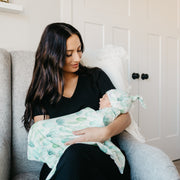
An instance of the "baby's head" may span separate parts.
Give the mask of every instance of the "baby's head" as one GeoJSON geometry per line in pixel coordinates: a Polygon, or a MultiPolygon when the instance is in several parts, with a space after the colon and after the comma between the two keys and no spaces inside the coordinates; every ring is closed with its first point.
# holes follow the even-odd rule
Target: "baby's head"
{"type": "Polygon", "coordinates": [[[126,92],[118,90],[119,89],[112,89],[108,91],[107,90],[106,95],[105,93],[101,99],[100,97],[99,106],[100,104],[99,109],[101,109],[110,107],[121,108],[122,106],[122,101],[124,97],[127,99],[126,97],[128,96],[126,92]]]}
{"type": "Polygon", "coordinates": [[[108,93],[104,94],[102,98],[100,98],[99,105],[99,109],[101,109],[111,107],[111,104],[107,94],[108,93]]]}
{"type": "Polygon", "coordinates": [[[99,109],[107,108],[111,107],[121,109],[123,113],[124,112],[127,112],[130,108],[132,103],[136,101],[137,100],[139,100],[143,107],[145,107],[145,104],[143,103],[143,99],[142,97],[137,95],[138,96],[131,96],[126,92],[119,89],[112,89],[108,91],[107,91],[105,95],[101,98],[99,103],[100,105],[99,109]]]}

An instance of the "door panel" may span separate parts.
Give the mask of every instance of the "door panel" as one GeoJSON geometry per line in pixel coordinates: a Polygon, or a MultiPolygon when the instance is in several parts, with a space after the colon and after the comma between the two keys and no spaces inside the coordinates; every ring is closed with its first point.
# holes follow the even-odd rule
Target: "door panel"
{"type": "Polygon", "coordinates": [[[128,16],[128,12],[129,6],[130,1],[128,0],[98,0],[99,1],[95,0],[85,0],[84,3],[84,5],[85,9],[91,11],[89,12],[94,12],[94,9],[96,13],[101,12],[99,13],[105,15],[109,14],[113,14],[121,16],[128,16]]]}
{"type": "Polygon", "coordinates": [[[172,37],[166,37],[165,40],[165,49],[166,49],[164,61],[165,61],[163,68],[163,81],[162,88],[163,86],[162,93],[162,114],[164,130],[163,134],[165,143],[166,142],[172,142],[168,145],[170,145],[167,150],[167,153],[173,152],[173,156],[174,156],[179,159],[179,154],[176,150],[176,146],[178,146],[179,142],[179,103],[178,99],[179,95],[179,76],[176,75],[179,74],[179,53],[178,42],[176,38],[172,37]]]}
{"type": "Polygon", "coordinates": [[[141,65],[140,67],[141,75],[144,73],[149,75],[149,78],[144,80],[141,79],[140,83],[139,92],[144,98],[145,102],[147,105],[147,109],[144,110],[142,107],[140,107],[139,124],[141,128],[143,133],[148,141],[161,140],[161,108],[160,100],[161,90],[161,38],[160,36],[156,34],[152,34],[148,33],[149,34],[144,34],[144,42],[141,43],[145,46],[144,53],[144,59],[141,60],[141,65]],[[152,127],[150,128],[147,127],[152,127]]]}
{"type": "Polygon", "coordinates": [[[90,22],[85,22],[84,25],[84,42],[86,46],[87,49],[95,49],[102,48],[104,45],[104,25],[90,22]],[[96,38],[96,43],[94,43],[94,41],[96,38]],[[93,34],[93,39],[92,37],[93,34]]]}

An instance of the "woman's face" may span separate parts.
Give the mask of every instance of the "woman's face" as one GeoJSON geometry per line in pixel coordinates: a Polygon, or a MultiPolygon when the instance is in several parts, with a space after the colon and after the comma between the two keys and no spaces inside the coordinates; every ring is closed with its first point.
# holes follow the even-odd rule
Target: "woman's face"
{"type": "Polygon", "coordinates": [[[64,72],[72,73],[76,72],[79,68],[79,64],[81,59],[82,53],[81,47],[81,43],[78,36],[75,34],[71,35],[67,40],[66,45],[66,56],[65,63],[63,69],[64,72]]]}

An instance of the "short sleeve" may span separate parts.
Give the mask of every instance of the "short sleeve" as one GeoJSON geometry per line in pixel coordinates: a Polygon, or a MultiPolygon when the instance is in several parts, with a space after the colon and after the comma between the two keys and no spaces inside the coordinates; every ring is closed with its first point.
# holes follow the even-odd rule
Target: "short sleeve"
{"type": "Polygon", "coordinates": [[[111,89],[115,89],[115,87],[108,76],[107,75],[103,70],[99,69],[98,72],[97,83],[96,81],[98,89],[101,97],[109,90],[111,89]]]}
{"type": "Polygon", "coordinates": [[[32,115],[34,119],[34,116],[40,115],[44,115],[43,114],[41,107],[38,105],[34,105],[33,108],[32,115]]]}

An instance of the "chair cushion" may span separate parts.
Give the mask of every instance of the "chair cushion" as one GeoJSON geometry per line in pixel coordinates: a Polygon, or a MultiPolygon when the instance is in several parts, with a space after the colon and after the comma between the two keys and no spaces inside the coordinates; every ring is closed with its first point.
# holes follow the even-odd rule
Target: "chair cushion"
{"type": "Polygon", "coordinates": [[[130,165],[131,171],[131,179],[134,180],[180,180],[180,177],[177,170],[175,166],[169,158],[164,152],[157,148],[149,145],[145,143],[141,143],[134,139],[131,135],[126,132],[124,132],[119,135],[119,139],[118,140],[120,148],[125,151],[128,160],[130,165]]]}
{"type": "Polygon", "coordinates": [[[30,172],[28,173],[21,173],[12,178],[12,180],[39,180],[39,176],[38,172],[30,172]]]}
{"type": "Polygon", "coordinates": [[[13,115],[12,130],[12,159],[13,157],[12,170],[14,172],[11,172],[13,175],[21,173],[25,173],[29,171],[32,172],[36,171],[40,171],[42,164],[43,163],[30,161],[27,158],[27,133],[25,129],[21,120],[25,110],[25,100],[26,94],[32,78],[33,68],[35,60],[35,56],[34,52],[18,51],[13,51],[15,52],[11,52],[12,64],[12,111],[13,115]]]}
{"type": "Polygon", "coordinates": [[[11,141],[11,60],[10,55],[6,50],[2,49],[0,49],[0,86],[1,84],[0,91],[0,129],[1,127],[0,134],[0,179],[9,179],[10,162],[11,156],[10,158],[11,149],[10,151],[11,141]]]}

